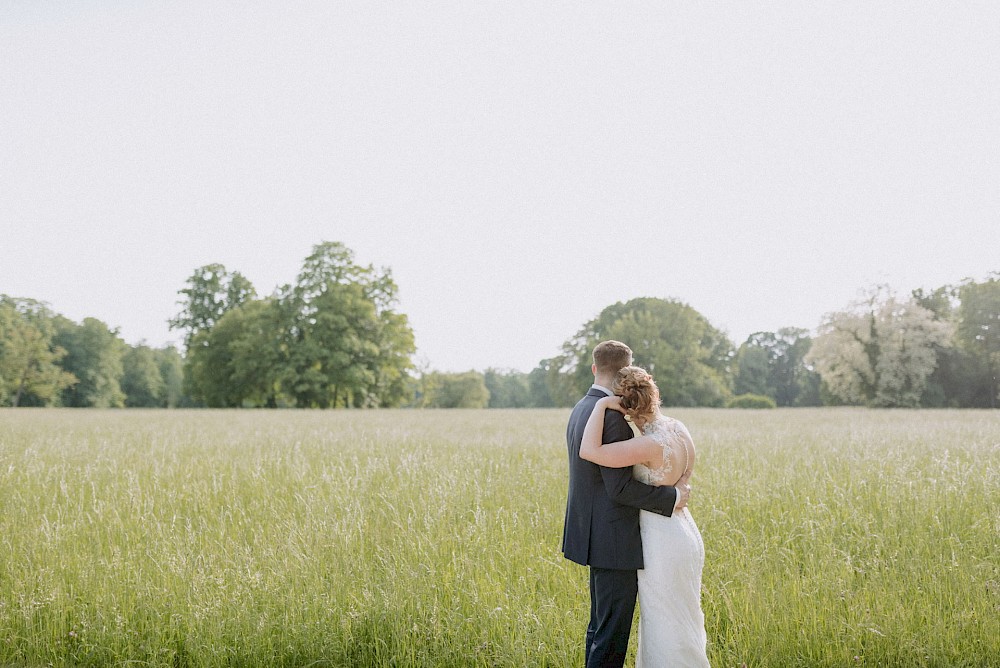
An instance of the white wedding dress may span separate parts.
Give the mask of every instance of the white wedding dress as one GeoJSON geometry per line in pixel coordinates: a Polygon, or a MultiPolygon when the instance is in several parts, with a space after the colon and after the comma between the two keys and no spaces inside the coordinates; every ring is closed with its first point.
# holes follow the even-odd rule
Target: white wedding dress
{"type": "MultiPolygon", "coordinates": [[[[638,600],[640,611],[638,642],[637,668],[692,667],[707,667],[706,636],[703,614],[700,603],[702,573],[705,557],[704,544],[698,528],[688,509],[684,508],[669,517],[640,510],[640,527],[643,549],[644,569],[638,571],[638,600]]],[[[643,433],[654,437],[664,448],[664,466],[653,470],[639,463],[633,467],[633,477],[644,483],[654,485],[677,477],[682,469],[670,476],[673,469],[672,461],[687,462],[690,455],[683,439],[691,440],[686,428],[679,420],[661,416],[643,427],[643,433]],[[677,456],[669,457],[671,449],[677,456]]]]}

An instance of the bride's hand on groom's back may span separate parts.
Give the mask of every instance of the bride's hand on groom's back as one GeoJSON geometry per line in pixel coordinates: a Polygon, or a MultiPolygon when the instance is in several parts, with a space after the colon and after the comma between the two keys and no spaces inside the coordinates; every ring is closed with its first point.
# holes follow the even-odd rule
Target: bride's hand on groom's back
{"type": "Polygon", "coordinates": [[[621,396],[613,395],[602,399],[605,409],[613,410],[620,413],[625,414],[625,410],[621,404],[621,396]]]}

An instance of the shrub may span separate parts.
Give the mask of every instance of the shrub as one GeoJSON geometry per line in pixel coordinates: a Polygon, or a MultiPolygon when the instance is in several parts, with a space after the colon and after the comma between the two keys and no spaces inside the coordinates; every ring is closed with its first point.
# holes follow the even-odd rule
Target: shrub
{"type": "Polygon", "coordinates": [[[758,394],[746,393],[734,397],[728,404],[729,408],[767,409],[771,409],[776,408],[776,402],[770,397],[758,394]]]}

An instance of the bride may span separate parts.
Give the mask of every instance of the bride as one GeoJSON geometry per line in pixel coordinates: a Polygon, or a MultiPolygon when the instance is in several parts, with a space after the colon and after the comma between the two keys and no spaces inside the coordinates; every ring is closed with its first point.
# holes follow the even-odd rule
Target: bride
{"type": "MultiPolygon", "coordinates": [[[[709,665],[706,653],[706,634],[700,602],[701,579],[704,562],[704,544],[694,519],[686,507],[670,517],[640,510],[640,527],[645,568],[638,571],[638,599],[640,610],[637,668],[666,666],[705,667],[709,665]]],[[[611,388],[616,395],[598,400],[584,431],[579,457],[602,466],[618,468],[634,465],[635,479],[650,485],[675,485],[690,478],[695,460],[694,444],[686,427],[680,421],[661,415],[659,392],[651,376],[638,366],[628,366],[619,371],[611,388]],[[632,439],[601,445],[606,409],[622,412],[642,434],[632,439]]]]}

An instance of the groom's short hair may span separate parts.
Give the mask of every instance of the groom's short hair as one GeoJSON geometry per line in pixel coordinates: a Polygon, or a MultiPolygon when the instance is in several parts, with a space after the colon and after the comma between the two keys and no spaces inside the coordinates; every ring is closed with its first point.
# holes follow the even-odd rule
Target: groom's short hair
{"type": "Polygon", "coordinates": [[[607,373],[614,374],[624,367],[631,365],[632,361],[632,350],[624,343],[614,340],[608,340],[600,343],[593,349],[593,362],[598,373],[607,373]]]}

